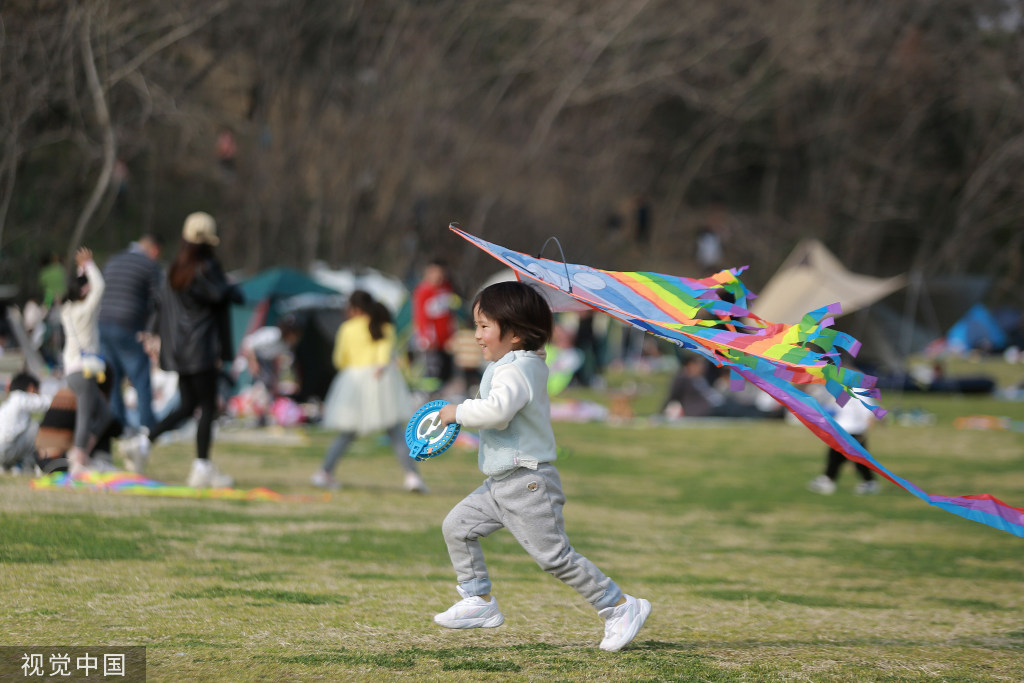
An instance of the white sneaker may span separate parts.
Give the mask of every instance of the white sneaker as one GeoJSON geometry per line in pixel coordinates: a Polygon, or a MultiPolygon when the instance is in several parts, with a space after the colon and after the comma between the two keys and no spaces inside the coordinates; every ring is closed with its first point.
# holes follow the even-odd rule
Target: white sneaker
{"type": "Polygon", "coordinates": [[[489,602],[478,596],[471,596],[459,586],[455,586],[463,599],[456,603],[446,611],[435,615],[434,620],[438,625],[452,629],[483,628],[491,628],[499,626],[504,623],[504,616],[499,610],[496,598],[492,596],[489,602]]]}
{"type": "Polygon", "coordinates": [[[311,476],[310,481],[313,486],[330,490],[335,490],[341,487],[339,483],[332,474],[322,469],[319,469],[311,476]]]}
{"type": "Polygon", "coordinates": [[[836,489],[836,483],[827,476],[825,475],[820,475],[809,482],[807,486],[808,489],[813,492],[825,495],[830,495],[834,493],[836,489]]]}
{"type": "Polygon", "coordinates": [[[871,495],[879,493],[880,487],[877,480],[872,480],[868,481],[863,481],[856,486],[855,491],[857,494],[864,495],[871,495]]]}
{"type": "Polygon", "coordinates": [[[127,471],[139,474],[143,473],[149,458],[151,447],[151,443],[148,437],[148,430],[143,427],[141,432],[132,437],[122,440],[119,447],[123,454],[124,460],[124,465],[127,471]]]}
{"type": "Polygon", "coordinates": [[[406,472],[404,480],[404,486],[405,490],[414,493],[425,494],[429,492],[429,490],[422,478],[419,474],[412,472],[406,472]]]}
{"type": "Polygon", "coordinates": [[[626,602],[620,605],[604,608],[597,613],[605,620],[605,634],[599,648],[606,651],[618,651],[631,642],[645,622],[651,610],[651,603],[645,599],[638,599],[626,594],[626,602]]]}
{"type": "Polygon", "coordinates": [[[196,458],[194,461],[187,481],[187,485],[192,488],[229,488],[233,486],[234,482],[232,477],[219,471],[209,460],[196,458]]]}
{"type": "Polygon", "coordinates": [[[119,471],[117,469],[112,462],[102,457],[93,457],[90,462],[89,469],[97,473],[106,473],[119,471]]]}

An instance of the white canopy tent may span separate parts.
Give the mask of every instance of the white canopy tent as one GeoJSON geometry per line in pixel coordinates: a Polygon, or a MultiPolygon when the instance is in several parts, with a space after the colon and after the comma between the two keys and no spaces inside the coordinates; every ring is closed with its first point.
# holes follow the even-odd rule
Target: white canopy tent
{"type": "Polygon", "coordinates": [[[842,305],[842,314],[848,314],[865,307],[904,287],[908,283],[904,275],[880,278],[852,273],[818,240],[805,240],[800,242],[752,303],[751,311],[767,321],[791,324],[798,323],[804,314],[836,302],[842,305]]]}

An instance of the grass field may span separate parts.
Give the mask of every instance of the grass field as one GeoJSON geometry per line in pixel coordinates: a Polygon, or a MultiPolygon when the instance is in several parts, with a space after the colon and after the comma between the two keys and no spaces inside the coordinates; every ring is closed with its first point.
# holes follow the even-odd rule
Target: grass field
{"type": "MultiPolygon", "coordinates": [[[[146,645],[149,681],[439,680],[443,681],[1024,681],[1024,539],[943,512],[886,483],[878,497],[855,497],[853,470],[846,470],[835,495],[822,498],[804,487],[822,466],[825,447],[802,428],[777,422],[664,427],[641,420],[628,424],[556,424],[570,539],[628,592],[651,599],[654,611],[632,647],[615,654],[598,650],[603,624],[575,592],[540,571],[504,530],[484,542],[506,624],[498,629],[453,632],[435,627],[430,618],[458,598],[439,526],[449,508],[481,481],[473,453],[455,449],[422,465],[431,495],[406,495],[388,447],[374,438],[362,439],[338,470],[345,487],[326,502],[232,502],[30,490],[26,479],[0,479],[0,628],[5,646],[146,645]]],[[[1024,432],[956,430],[955,417],[982,413],[1024,420],[1024,403],[905,394],[886,397],[887,407],[928,411],[936,417],[933,426],[882,424],[871,435],[871,450],[882,463],[933,494],[991,493],[1011,504],[1024,505],[1024,432]]],[[[302,445],[220,440],[214,458],[246,488],[264,486],[285,493],[312,493],[308,480],[331,435],[312,429],[302,445]]],[[[158,446],[148,474],[165,482],[184,481],[192,453],[188,442],[158,446]]],[[[666,379],[641,378],[638,407],[656,404],[666,379]]]]}

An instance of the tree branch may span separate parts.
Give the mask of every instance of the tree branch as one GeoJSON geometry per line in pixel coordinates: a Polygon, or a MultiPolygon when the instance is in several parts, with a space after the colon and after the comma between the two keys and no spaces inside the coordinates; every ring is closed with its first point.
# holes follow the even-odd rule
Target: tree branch
{"type": "Polygon", "coordinates": [[[103,138],[102,145],[102,165],[93,190],[78,218],[69,243],[67,258],[69,263],[74,263],[74,255],[81,242],[90,219],[96,210],[109,186],[115,159],[116,147],[109,111],[94,60],[90,34],[91,28],[90,14],[86,11],[80,29],[80,44],[87,83],[95,112],[97,124],[101,130],[103,138]]]}

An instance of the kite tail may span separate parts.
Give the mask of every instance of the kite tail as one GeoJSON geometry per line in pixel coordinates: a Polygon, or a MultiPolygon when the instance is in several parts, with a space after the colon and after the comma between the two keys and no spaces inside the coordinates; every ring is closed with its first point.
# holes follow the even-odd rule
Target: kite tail
{"type": "Polygon", "coordinates": [[[865,465],[901,488],[909,492],[927,503],[968,519],[1008,532],[1019,537],[1024,537],[1024,508],[1013,507],[988,494],[957,496],[943,496],[929,494],[913,483],[891,472],[874,458],[864,447],[837,424],[815,399],[777,379],[763,376],[743,367],[735,367],[731,369],[777,400],[793,413],[795,417],[830,447],[840,452],[850,460],[865,465]]]}

